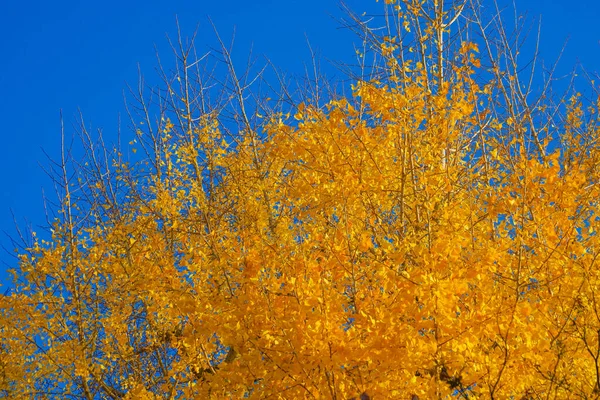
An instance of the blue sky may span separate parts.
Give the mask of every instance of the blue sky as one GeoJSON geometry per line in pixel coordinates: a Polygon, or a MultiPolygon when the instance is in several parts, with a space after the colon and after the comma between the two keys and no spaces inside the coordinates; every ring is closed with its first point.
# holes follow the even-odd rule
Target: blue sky
{"type": "MultiPolygon", "coordinates": [[[[42,190],[52,194],[52,183],[40,167],[49,165],[44,151],[54,157],[58,157],[60,146],[59,110],[63,112],[67,136],[73,133],[72,126],[80,109],[89,129],[101,128],[109,139],[116,137],[119,115],[123,115],[123,92],[127,83],[136,84],[138,63],[150,81],[154,75],[156,46],[168,66],[171,62],[166,35],[176,34],[175,15],[179,20],[184,34],[191,34],[199,23],[197,44],[200,51],[216,44],[207,16],[211,18],[222,36],[229,39],[235,28],[236,36],[234,54],[242,67],[252,45],[254,54],[266,56],[281,70],[300,75],[311,58],[304,35],[324,58],[351,62],[353,55],[353,36],[334,19],[343,16],[336,0],[263,0],[222,2],[197,0],[107,0],[100,2],[61,0],[53,2],[5,0],[0,7],[0,115],[2,123],[2,144],[0,151],[0,244],[11,251],[13,247],[6,234],[16,236],[11,209],[23,229],[29,224],[36,230],[45,223],[42,190]]],[[[541,57],[550,62],[557,57],[565,41],[569,41],[560,63],[561,71],[566,72],[579,62],[590,71],[600,71],[600,3],[592,0],[518,0],[518,11],[535,20],[542,14],[542,36],[541,57]]],[[[16,260],[0,248],[0,282],[6,283],[6,268],[16,266],[16,260]]],[[[377,10],[378,4],[371,0],[345,1],[355,11],[377,10]]],[[[335,68],[325,66],[326,73],[335,74],[335,68]]],[[[124,139],[132,133],[123,128],[124,139]]]]}

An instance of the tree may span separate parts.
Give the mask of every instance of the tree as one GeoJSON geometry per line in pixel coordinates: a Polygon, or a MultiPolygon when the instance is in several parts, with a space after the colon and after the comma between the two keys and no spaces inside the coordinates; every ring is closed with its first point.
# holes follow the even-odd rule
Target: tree
{"type": "Polygon", "coordinates": [[[80,133],[87,153],[78,164],[65,153],[54,165],[60,197],[50,240],[36,240],[22,256],[13,292],[1,298],[0,392],[4,397],[61,398],[376,398],[597,398],[600,392],[600,336],[598,246],[598,105],[573,92],[560,99],[550,97],[551,75],[538,90],[532,61],[524,73],[517,61],[517,38],[507,36],[498,11],[486,17],[476,1],[452,2],[406,0],[384,4],[386,30],[375,29],[349,10],[347,25],[363,39],[357,66],[347,67],[353,82],[350,96],[315,88],[295,93],[286,88],[251,91],[265,77],[236,72],[226,45],[215,56],[228,67],[226,78],[205,68],[210,57],[198,56],[192,43],[176,41],[177,69],[172,76],[161,68],[164,87],[147,96],[141,83],[131,113],[141,158],[128,164],[121,152],[96,143],[83,126],[80,133]]]}

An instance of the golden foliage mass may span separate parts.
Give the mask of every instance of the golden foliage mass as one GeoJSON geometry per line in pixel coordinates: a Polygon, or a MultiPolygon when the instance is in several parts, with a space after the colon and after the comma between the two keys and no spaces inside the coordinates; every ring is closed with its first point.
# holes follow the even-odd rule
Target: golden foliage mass
{"type": "MultiPolygon", "coordinates": [[[[598,252],[598,114],[596,108],[585,109],[578,94],[555,106],[543,95],[524,90],[508,45],[494,44],[471,2],[451,4],[407,0],[385,5],[390,33],[383,37],[359,24],[366,51],[358,59],[376,54],[379,63],[367,78],[355,79],[349,96],[334,96],[323,105],[309,99],[291,110],[259,104],[254,114],[245,94],[249,85],[237,78],[227,51],[221,55],[231,70],[231,95],[223,107],[201,108],[197,99],[205,84],[188,76],[193,54],[182,47],[177,79],[168,81],[164,99],[177,106],[162,108],[158,124],[149,120],[137,132],[147,169],[128,166],[117,152],[106,173],[83,170],[79,197],[67,182],[51,240],[38,240],[23,254],[14,292],[1,298],[0,396],[20,398],[235,398],[329,399],[372,398],[597,398],[600,391],[600,317],[597,300],[600,271],[595,263],[598,252]],[[478,45],[465,38],[480,26],[484,41],[478,45]],[[236,127],[222,116],[233,111],[236,127]]],[[[91,154],[87,159],[91,166],[102,165],[91,154]]]]}

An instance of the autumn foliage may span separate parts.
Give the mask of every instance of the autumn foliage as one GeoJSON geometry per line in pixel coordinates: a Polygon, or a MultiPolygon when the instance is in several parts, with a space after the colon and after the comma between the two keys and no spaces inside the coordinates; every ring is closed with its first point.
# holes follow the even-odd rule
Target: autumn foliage
{"type": "Polygon", "coordinates": [[[196,55],[182,40],[175,76],[164,75],[164,85],[153,108],[141,91],[132,110],[139,161],[126,163],[123,154],[96,147],[84,132],[87,154],[80,164],[63,159],[56,164],[62,194],[50,240],[36,240],[22,256],[12,292],[1,298],[0,397],[23,398],[148,399],[152,398],[411,399],[471,398],[494,399],[597,398],[600,394],[600,270],[596,264],[600,244],[596,231],[599,193],[598,105],[575,93],[563,98],[551,98],[542,81],[522,76],[513,46],[495,13],[488,24],[476,3],[406,0],[384,5],[387,30],[373,30],[358,15],[349,20],[364,45],[348,75],[354,79],[348,96],[330,94],[326,102],[302,93],[250,97],[253,79],[236,73],[226,46],[218,56],[230,70],[217,96],[196,55]]]}

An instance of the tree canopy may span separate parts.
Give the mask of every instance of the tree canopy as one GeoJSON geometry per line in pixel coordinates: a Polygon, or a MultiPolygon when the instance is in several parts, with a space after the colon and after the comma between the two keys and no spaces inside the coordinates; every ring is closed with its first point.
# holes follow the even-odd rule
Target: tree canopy
{"type": "Polygon", "coordinates": [[[379,17],[348,14],[347,25],[361,41],[356,65],[347,66],[348,90],[328,91],[315,84],[297,92],[259,71],[256,77],[235,68],[226,45],[209,57],[198,56],[192,42],[175,41],[177,64],[172,74],[161,68],[163,84],[159,89],[134,91],[130,110],[137,155],[130,163],[118,148],[114,151],[83,129],[80,133],[86,151],[83,160],[70,159],[67,152],[53,165],[60,196],[50,238],[37,240],[21,255],[12,292],[0,297],[0,397],[109,399],[198,398],[432,399],[437,398],[597,398],[600,394],[600,337],[598,243],[599,156],[597,91],[590,100],[570,89],[564,97],[551,97],[552,70],[544,81],[536,72],[537,59],[524,66],[517,62],[519,30],[511,37],[503,26],[500,9],[486,16],[478,1],[387,0],[379,17]],[[227,68],[223,75],[206,67],[212,57],[227,68]]]}

